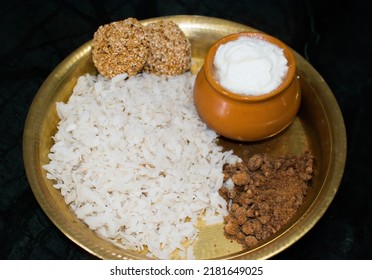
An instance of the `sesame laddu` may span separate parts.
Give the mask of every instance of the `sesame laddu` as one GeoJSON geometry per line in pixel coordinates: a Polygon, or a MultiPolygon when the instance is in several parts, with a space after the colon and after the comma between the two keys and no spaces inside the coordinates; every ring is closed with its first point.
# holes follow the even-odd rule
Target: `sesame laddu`
{"type": "Polygon", "coordinates": [[[146,33],[150,43],[150,53],[144,68],[145,72],[157,75],[179,75],[191,69],[191,44],[183,32],[175,22],[162,20],[158,22],[149,24],[145,27],[146,33]]]}
{"type": "Polygon", "coordinates": [[[143,26],[136,18],[128,18],[127,19],[100,26],[95,33],[93,38],[92,55],[94,64],[99,72],[104,76],[108,78],[111,78],[119,74],[127,73],[129,76],[133,76],[142,70],[148,57],[149,51],[149,43],[143,26]]]}

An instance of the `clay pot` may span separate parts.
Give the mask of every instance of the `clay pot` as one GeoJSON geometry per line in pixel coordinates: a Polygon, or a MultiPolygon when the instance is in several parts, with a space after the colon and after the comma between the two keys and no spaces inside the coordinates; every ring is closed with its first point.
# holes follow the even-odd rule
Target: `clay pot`
{"type": "Polygon", "coordinates": [[[260,32],[242,32],[229,35],[221,39],[211,46],[205,58],[204,64],[197,75],[194,87],[194,99],[197,111],[202,120],[212,129],[221,135],[231,139],[243,141],[254,141],[264,139],[272,136],[284,130],[292,121],[296,115],[299,109],[301,98],[301,92],[298,78],[296,75],[296,64],[294,56],[290,48],[282,42],[276,38],[260,32]],[[219,46],[228,42],[235,40],[242,36],[247,36],[265,40],[281,48],[288,62],[288,71],[286,76],[278,87],[270,92],[259,96],[253,96],[237,94],[226,89],[221,86],[213,75],[214,65],[213,67],[214,57],[219,46]]]}

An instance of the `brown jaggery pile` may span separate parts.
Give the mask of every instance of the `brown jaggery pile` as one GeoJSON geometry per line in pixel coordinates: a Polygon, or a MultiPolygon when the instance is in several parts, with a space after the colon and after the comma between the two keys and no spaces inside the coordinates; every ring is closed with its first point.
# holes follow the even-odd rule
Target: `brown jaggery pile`
{"type": "Polygon", "coordinates": [[[107,78],[111,78],[119,74],[125,73],[129,76],[133,76],[143,71],[151,74],[160,75],[179,75],[191,69],[191,46],[189,41],[178,25],[171,21],[160,21],[143,26],[136,18],[128,18],[124,20],[110,23],[99,27],[95,33],[93,38],[92,51],[93,62],[99,72],[107,78]]]}
{"type": "Polygon", "coordinates": [[[225,181],[231,178],[235,186],[231,190],[223,186],[219,191],[220,195],[230,203],[229,215],[224,218],[225,222],[224,230],[227,237],[237,241],[247,247],[252,247],[267,239],[291,219],[303,202],[309,187],[309,182],[312,178],[313,170],[313,157],[311,153],[307,151],[303,155],[298,157],[289,155],[279,157],[271,160],[266,154],[262,155],[256,154],[251,157],[246,158],[240,163],[224,165],[224,171],[225,181]]]}
{"type": "Polygon", "coordinates": [[[116,75],[126,73],[130,76],[136,75],[140,71],[142,70],[147,60],[149,53],[149,42],[142,24],[136,19],[132,18],[128,18],[124,20],[110,23],[99,27],[95,33],[93,39],[92,55],[94,64],[100,73],[106,77],[111,78],[116,75]]]}
{"type": "Polygon", "coordinates": [[[146,26],[146,33],[150,43],[150,53],[144,68],[144,72],[152,73],[156,75],[178,75],[191,69],[191,47],[190,43],[185,35],[178,25],[171,21],[164,21],[162,20],[158,22],[152,23],[146,26]]]}

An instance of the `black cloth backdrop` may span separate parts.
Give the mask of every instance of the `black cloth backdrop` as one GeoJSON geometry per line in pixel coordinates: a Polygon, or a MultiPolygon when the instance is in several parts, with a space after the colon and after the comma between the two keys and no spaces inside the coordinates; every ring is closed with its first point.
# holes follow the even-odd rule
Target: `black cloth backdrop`
{"type": "Polygon", "coordinates": [[[343,179],[334,201],[319,222],[302,238],[291,247],[277,255],[272,259],[372,259],[371,234],[372,217],[370,160],[372,155],[369,143],[372,129],[371,120],[372,93],[371,82],[371,57],[372,43],[370,30],[372,15],[366,0],[344,1],[309,0],[305,1],[289,0],[246,0],[242,1],[208,0],[177,0],[119,0],[113,1],[35,0],[27,1],[23,0],[1,1],[0,7],[0,207],[0,259],[91,259],[95,258],[66,238],[46,216],[35,199],[26,178],[22,156],[22,135],[27,112],[38,89],[51,71],[71,52],[90,39],[100,25],[129,17],[143,19],[161,16],[182,14],[211,16],[231,20],[248,25],[278,37],[307,59],[325,79],[338,101],[345,120],[348,140],[348,157],[343,179]]]}

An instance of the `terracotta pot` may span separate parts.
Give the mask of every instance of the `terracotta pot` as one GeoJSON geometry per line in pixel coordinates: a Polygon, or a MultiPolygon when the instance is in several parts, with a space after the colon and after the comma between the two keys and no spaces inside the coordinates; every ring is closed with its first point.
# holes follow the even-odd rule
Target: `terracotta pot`
{"type": "Polygon", "coordinates": [[[296,115],[299,109],[301,98],[301,93],[298,78],[296,75],[296,64],[294,56],[290,48],[282,42],[276,38],[263,33],[255,32],[242,32],[229,35],[216,42],[209,50],[206,55],[204,64],[197,75],[194,88],[194,99],[197,111],[202,120],[212,129],[221,135],[235,140],[246,141],[254,141],[264,139],[272,136],[284,130],[292,121],[296,115]],[[243,95],[234,93],[222,87],[213,75],[213,67],[214,57],[219,46],[228,42],[238,39],[241,36],[247,36],[265,40],[276,45],[281,48],[288,62],[288,71],[280,86],[268,93],[262,95],[256,96],[243,95]]]}

